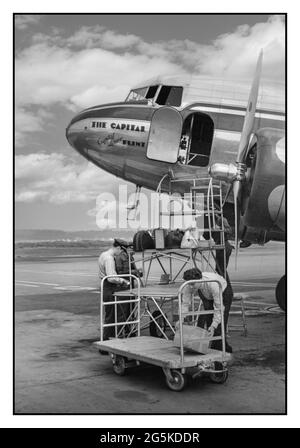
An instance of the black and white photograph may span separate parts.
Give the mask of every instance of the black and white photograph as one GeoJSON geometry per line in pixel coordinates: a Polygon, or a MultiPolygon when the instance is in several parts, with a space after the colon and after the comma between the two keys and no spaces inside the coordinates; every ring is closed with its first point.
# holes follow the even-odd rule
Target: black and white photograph
{"type": "Polygon", "coordinates": [[[286,119],[287,13],[21,13],[13,12],[14,105],[14,415],[248,415],[287,415],[286,343],[286,119]]]}

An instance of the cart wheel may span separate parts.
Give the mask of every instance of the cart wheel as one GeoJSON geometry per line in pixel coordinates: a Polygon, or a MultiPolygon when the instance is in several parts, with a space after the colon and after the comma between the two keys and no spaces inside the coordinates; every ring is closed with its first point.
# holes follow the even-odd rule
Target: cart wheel
{"type": "Polygon", "coordinates": [[[169,388],[170,389],[174,391],[182,391],[186,385],[187,381],[187,379],[186,375],[177,370],[174,370],[170,373],[172,373],[172,379],[170,379],[167,375],[166,378],[166,383],[169,388]]]}
{"type": "Polygon", "coordinates": [[[126,372],[126,365],[125,358],[121,356],[117,355],[115,358],[113,365],[113,369],[116,374],[120,376],[124,376],[126,372]]]}
{"type": "MultiPolygon", "coordinates": [[[[166,327],[166,322],[164,318],[161,314],[160,311],[157,310],[152,313],[153,320],[154,318],[155,320],[159,326],[165,333],[166,327]]],[[[154,321],[151,320],[149,327],[149,331],[151,336],[156,337],[162,338],[164,337],[163,334],[157,326],[154,321]]]]}
{"type": "MultiPolygon", "coordinates": [[[[226,370],[219,373],[210,373],[209,376],[210,380],[214,383],[221,384],[225,383],[228,378],[228,370],[226,370]]],[[[223,364],[220,362],[215,362],[214,365],[214,370],[223,370],[223,364]]]]}

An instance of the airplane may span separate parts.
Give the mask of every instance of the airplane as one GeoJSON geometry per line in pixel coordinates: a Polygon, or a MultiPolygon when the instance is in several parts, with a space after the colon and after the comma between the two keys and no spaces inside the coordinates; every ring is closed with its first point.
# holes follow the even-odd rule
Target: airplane
{"type": "MultiPolygon", "coordinates": [[[[224,79],[192,75],[188,76],[159,76],[132,88],[124,101],[90,107],[77,114],[71,121],[66,130],[66,137],[71,146],[88,160],[110,173],[134,184],[139,188],[156,189],[163,176],[169,173],[172,179],[188,180],[177,184],[177,193],[189,192],[191,178],[200,179],[209,176],[227,185],[223,211],[230,224],[234,226],[236,251],[240,241],[246,246],[252,243],[263,244],[271,240],[285,242],[285,88],[279,83],[261,82],[263,54],[261,50],[257,63],[249,95],[249,84],[246,80],[224,79]]],[[[286,276],[282,275],[276,286],[276,300],[281,309],[286,310],[286,276]]]]}

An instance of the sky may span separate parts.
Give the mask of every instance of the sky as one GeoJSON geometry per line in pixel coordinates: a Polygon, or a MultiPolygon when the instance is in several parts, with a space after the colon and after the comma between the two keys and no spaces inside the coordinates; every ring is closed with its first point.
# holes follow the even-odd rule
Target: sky
{"type": "MultiPolygon", "coordinates": [[[[248,78],[253,71],[260,48],[264,49],[263,77],[275,81],[284,82],[285,53],[284,16],[253,15],[151,15],[55,15],[15,15],[15,207],[16,229],[42,229],[87,230],[97,229],[94,211],[97,197],[102,192],[115,191],[121,180],[101,170],[85,160],[70,147],[65,137],[65,129],[73,116],[83,108],[103,103],[124,100],[131,86],[159,74],[183,74],[187,73],[248,78]]],[[[129,192],[134,191],[134,186],[128,186],[129,192]]]]}

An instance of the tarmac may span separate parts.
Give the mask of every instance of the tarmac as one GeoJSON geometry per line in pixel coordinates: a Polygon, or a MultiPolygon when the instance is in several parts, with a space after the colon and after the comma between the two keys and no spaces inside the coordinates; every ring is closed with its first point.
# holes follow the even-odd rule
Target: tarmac
{"type": "MultiPolygon", "coordinates": [[[[179,393],[170,391],[166,386],[163,372],[158,368],[149,366],[133,367],[124,378],[113,373],[110,357],[99,354],[92,343],[99,339],[99,288],[97,272],[97,259],[89,257],[49,257],[28,261],[17,261],[15,265],[15,394],[14,413],[19,414],[224,414],[282,414],[286,412],[285,392],[286,387],[285,314],[276,304],[274,291],[277,282],[284,273],[284,244],[270,243],[264,247],[254,246],[239,251],[238,270],[234,270],[234,256],[231,257],[229,270],[235,294],[242,293],[245,297],[248,335],[244,337],[242,329],[230,330],[229,342],[234,351],[234,361],[225,384],[211,384],[207,378],[194,379],[185,390],[179,393]]],[[[235,303],[232,309],[230,324],[241,324],[240,304],[235,303]]],[[[156,269],[153,277],[161,275],[156,269]]]]}

